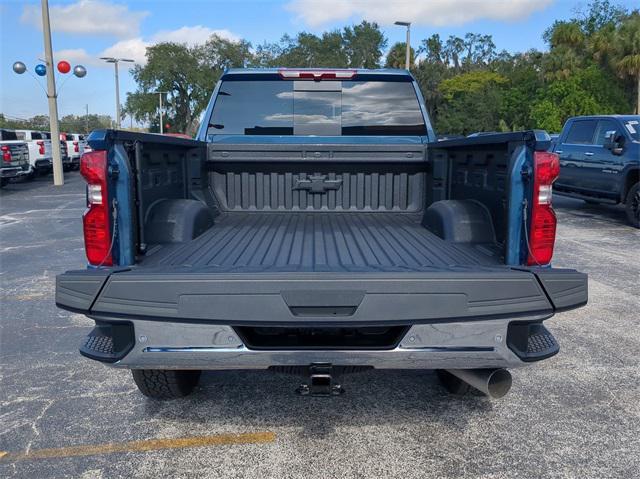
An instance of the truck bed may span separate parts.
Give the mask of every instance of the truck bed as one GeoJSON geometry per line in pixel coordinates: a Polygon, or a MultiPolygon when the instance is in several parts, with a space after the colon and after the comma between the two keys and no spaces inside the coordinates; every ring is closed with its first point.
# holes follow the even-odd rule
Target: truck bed
{"type": "Polygon", "coordinates": [[[197,238],[187,243],[151,246],[140,267],[182,266],[222,272],[376,272],[429,271],[460,266],[494,266],[503,263],[496,245],[482,244],[455,244],[442,240],[421,225],[421,215],[398,213],[281,213],[228,213],[218,216],[213,227],[197,238]]]}

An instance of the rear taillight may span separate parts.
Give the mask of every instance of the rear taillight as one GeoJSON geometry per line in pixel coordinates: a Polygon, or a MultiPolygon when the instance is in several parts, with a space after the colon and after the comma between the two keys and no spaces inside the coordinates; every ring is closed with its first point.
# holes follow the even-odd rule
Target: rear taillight
{"type": "Polygon", "coordinates": [[[73,141],[74,152],[77,153],[79,152],[79,145],[78,141],[73,141]]]}
{"type": "Polygon", "coordinates": [[[552,185],[560,173],[559,158],[557,154],[546,152],[534,152],[534,178],[529,239],[529,249],[527,265],[545,265],[550,263],[553,255],[556,232],[556,216],[552,206],[552,185]]]}
{"type": "Polygon", "coordinates": [[[2,157],[4,162],[11,162],[12,160],[12,156],[10,151],[10,147],[6,145],[2,145],[1,147],[2,157]]]}
{"type": "Polygon", "coordinates": [[[300,70],[280,69],[279,72],[280,77],[284,79],[295,80],[335,80],[352,79],[356,74],[356,70],[300,70]]]}
{"type": "Polygon", "coordinates": [[[107,193],[107,153],[104,149],[83,154],[81,158],[80,170],[87,183],[87,209],[83,216],[83,225],[86,255],[90,264],[111,266],[113,262],[111,252],[111,232],[107,193]]]}
{"type": "Polygon", "coordinates": [[[39,148],[39,153],[40,155],[44,155],[45,153],[45,146],[44,141],[37,141],[37,144],[39,148]]]}

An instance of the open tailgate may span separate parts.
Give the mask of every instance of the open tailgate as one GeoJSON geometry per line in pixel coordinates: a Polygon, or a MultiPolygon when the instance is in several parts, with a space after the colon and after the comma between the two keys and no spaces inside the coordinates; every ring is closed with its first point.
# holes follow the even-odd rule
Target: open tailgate
{"type": "Polygon", "coordinates": [[[153,320],[192,321],[231,325],[323,325],[330,324],[359,325],[414,324],[438,321],[486,319],[531,316],[542,319],[551,316],[555,311],[575,308],[587,303],[587,275],[571,270],[541,269],[537,271],[502,268],[483,268],[479,270],[443,271],[411,273],[242,273],[196,272],[183,269],[145,268],[137,269],[70,271],[58,276],[56,282],[56,302],[59,307],[99,318],[118,317],[153,320]]]}

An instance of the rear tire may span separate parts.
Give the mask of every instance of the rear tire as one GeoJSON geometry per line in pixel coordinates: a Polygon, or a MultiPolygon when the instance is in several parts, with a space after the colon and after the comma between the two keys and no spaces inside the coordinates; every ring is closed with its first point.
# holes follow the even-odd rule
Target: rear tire
{"type": "Polygon", "coordinates": [[[450,393],[456,395],[463,395],[467,394],[471,390],[471,386],[466,383],[452,374],[445,370],[436,370],[436,374],[442,386],[450,393]]]}
{"type": "Polygon", "coordinates": [[[194,389],[198,383],[201,371],[197,370],[164,370],[142,369],[135,369],[131,371],[135,382],[138,388],[142,394],[152,399],[161,400],[166,400],[184,397],[190,394],[194,389]]]}
{"type": "Polygon", "coordinates": [[[640,181],[630,188],[626,198],[625,204],[625,208],[628,220],[634,228],[640,228],[640,181]]]}

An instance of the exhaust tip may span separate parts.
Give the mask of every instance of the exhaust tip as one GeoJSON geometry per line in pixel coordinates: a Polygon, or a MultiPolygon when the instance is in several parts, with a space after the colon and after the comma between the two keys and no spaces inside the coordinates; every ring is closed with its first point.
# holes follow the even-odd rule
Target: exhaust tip
{"type": "MultiPolygon", "coordinates": [[[[445,370],[450,374],[456,377],[458,382],[462,382],[478,390],[492,398],[497,399],[504,397],[510,390],[512,383],[512,375],[505,369],[499,368],[497,369],[463,369],[445,370]]],[[[449,384],[448,389],[453,393],[451,384],[449,384]]]]}
{"type": "Polygon", "coordinates": [[[499,399],[505,396],[509,391],[512,385],[512,377],[509,371],[505,369],[496,369],[491,372],[488,378],[487,387],[488,394],[493,398],[499,399]]]}

